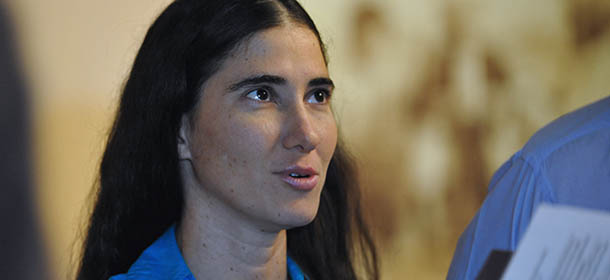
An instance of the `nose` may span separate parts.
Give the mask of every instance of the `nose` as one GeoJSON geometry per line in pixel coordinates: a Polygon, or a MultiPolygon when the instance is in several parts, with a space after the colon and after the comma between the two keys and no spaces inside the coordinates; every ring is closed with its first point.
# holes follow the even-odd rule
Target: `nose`
{"type": "Polygon", "coordinates": [[[317,147],[321,139],[315,123],[315,118],[305,107],[299,107],[286,113],[287,115],[285,125],[285,132],[282,141],[283,146],[288,150],[295,149],[303,153],[308,153],[317,147]]]}

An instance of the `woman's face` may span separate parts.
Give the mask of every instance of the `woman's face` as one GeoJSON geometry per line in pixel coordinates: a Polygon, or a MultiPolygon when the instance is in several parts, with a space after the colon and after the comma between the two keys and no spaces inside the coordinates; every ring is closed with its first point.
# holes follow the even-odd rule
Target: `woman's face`
{"type": "Polygon", "coordinates": [[[328,101],[333,88],[317,38],[311,30],[299,25],[287,25],[259,32],[236,48],[225,60],[218,71],[206,81],[200,101],[196,107],[192,121],[183,118],[181,133],[184,143],[178,145],[181,158],[190,158],[192,171],[182,173],[193,178],[185,179],[207,203],[216,203],[226,210],[224,214],[244,219],[265,229],[276,230],[305,225],[315,217],[328,166],[335,149],[337,140],[337,127],[328,101]]]}

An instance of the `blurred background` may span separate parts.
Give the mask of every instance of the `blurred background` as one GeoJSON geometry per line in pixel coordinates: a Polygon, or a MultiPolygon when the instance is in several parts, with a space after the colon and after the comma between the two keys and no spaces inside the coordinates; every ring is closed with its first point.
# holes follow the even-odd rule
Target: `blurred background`
{"type": "MultiPolygon", "coordinates": [[[[610,94],[610,0],[499,1],[479,0],[301,0],[316,22],[328,47],[331,74],[337,85],[335,106],[344,138],[360,161],[365,203],[364,207],[379,245],[383,279],[444,279],[457,239],[484,198],[488,182],[496,169],[525,143],[536,130],[561,115],[610,94]]],[[[13,44],[27,97],[18,103],[29,112],[23,127],[30,127],[33,221],[39,221],[41,247],[52,279],[66,279],[76,267],[76,256],[99,160],[124,79],[148,26],[170,0],[53,0],[0,0],[14,35],[8,43],[13,44]]],[[[2,195],[6,194],[10,186],[4,185],[2,195]]],[[[23,221],[17,215],[12,222],[23,221]]],[[[19,212],[23,209],[4,209],[19,212]]]]}

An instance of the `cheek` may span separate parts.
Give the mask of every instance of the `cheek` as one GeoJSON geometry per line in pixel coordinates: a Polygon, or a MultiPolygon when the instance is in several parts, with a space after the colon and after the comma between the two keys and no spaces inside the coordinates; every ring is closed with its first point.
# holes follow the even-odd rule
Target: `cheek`
{"type": "Polygon", "coordinates": [[[337,144],[338,136],[338,131],[336,123],[334,117],[330,116],[324,122],[325,125],[322,126],[322,130],[321,134],[323,135],[322,140],[323,141],[320,146],[321,155],[322,159],[326,161],[325,163],[328,164],[334,153],[337,144]]]}
{"type": "Polygon", "coordinates": [[[198,144],[201,156],[209,155],[209,160],[217,161],[218,164],[234,169],[264,162],[267,152],[271,149],[279,134],[276,123],[271,120],[236,114],[227,113],[218,115],[224,115],[224,118],[215,118],[213,121],[201,126],[198,132],[201,137],[198,144]]]}
{"type": "Polygon", "coordinates": [[[233,137],[233,144],[231,147],[232,151],[226,151],[229,153],[235,153],[245,158],[253,158],[253,160],[264,160],[266,155],[271,151],[279,136],[279,125],[271,118],[261,118],[254,116],[250,116],[246,115],[233,118],[227,129],[229,136],[233,137]]]}

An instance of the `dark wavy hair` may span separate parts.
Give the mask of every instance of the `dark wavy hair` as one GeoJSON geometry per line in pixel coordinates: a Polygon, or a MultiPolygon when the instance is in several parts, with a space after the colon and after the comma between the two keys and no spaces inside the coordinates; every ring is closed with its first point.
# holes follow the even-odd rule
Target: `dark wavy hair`
{"type": "MultiPolygon", "coordinates": [[[[109,135],[101,163],[95,191],[95,201],[87,229],[76,279],[106,279],[115,274],[126,272],[139,255],[171,225],[180,219],[183,206],[183,188],[178,164],[177,139],[182,115],[191,113],[197,103],[201,86],[218,68],[228,54],[241,42],[258,32],[290,22],[308,27],[317,36],[324,54],[324,48],[318,31],[306,11],[295,0],[176,0],[165,9],[148,30],[123,90],[118,111],[109,135]]],[[[355,165],[339,142],[331,160],[321,198],[318,214],[309,225],[288,230],[288,253],[311,279],[358,279],[357,275],[378,280],[378,268],[375,246],[362,218],[359,202],[359,193],[355,165]]]]}

